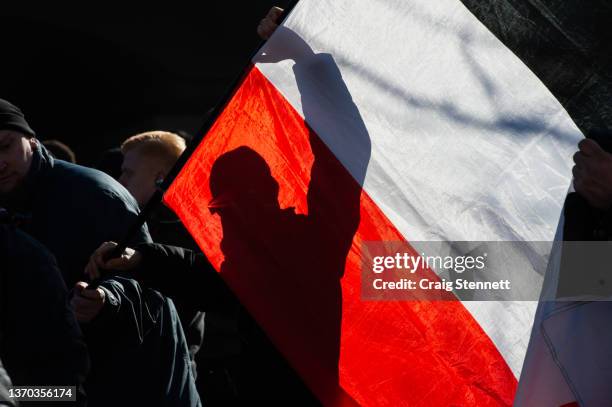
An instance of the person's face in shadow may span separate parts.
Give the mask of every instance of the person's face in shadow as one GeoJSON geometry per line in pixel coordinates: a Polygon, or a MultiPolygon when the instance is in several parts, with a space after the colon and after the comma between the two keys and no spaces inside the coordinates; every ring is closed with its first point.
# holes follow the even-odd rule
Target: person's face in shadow
{"type": "Polygon", "coordinates": [[[280,210],[278,199],[279,186],[277,181],[273,178],[269,167],[263,158],[253,150],[247,147],[240,147],[220,156],[212,166],[210,180],[210,187],[213,198],[209,205],[210,212],[220,215],[223,228],[224,238],[233,233],[255,232],[260,233],[269,229],[278,217],[280,210]]]}
{"type": "Polygon", "coordinates": [[[23,181],[26,177],[32,163],[34,150],[36,149],[37,143],[36,139],[13,130],[0,130],[0,194],[9,194],[17,188],[23,181]]]}

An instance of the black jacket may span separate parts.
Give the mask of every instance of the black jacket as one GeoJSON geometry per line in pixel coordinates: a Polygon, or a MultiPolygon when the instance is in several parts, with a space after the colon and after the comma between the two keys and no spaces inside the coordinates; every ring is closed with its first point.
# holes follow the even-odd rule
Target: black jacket
{"type": "MultiPolygon", "coordinates": [[[[14,385],[41,385],[76,386],[79,391],[79,405],[84,405],[82,386],[89,368],[89,361],[86,347],[81,332],[68,302],[68,292],[54,258],[44,247],[24,233],[6,225],[0,225],[0,292],[1,303],[0,318],[0,356],[11,378],[14,385]]],[[[32,404],[46,405],[40,402],[32,404]]]]}
{"type": "Polygon", "coordinates": [[[151,289],[142,287],[135,280],[117,277],[101,282],[100,287],[105,291],[107,303],[103,310],[92,323],[83,325],[94,368],[88,379],[87,388],[91,406],[142,406],[196,407],[201,405],[191,370],[186,340],[175,308],[172,300],[151,289]],[[121,330],[108,328],[119,326],[121,330]]]}
{"type": "MultiPolygon", "coordinates": [[[[54,159],[42,145],[35,149],[30,170],[23,183],[3,204],[6,208],[30,216],[30,221],[23,227],[27,232],[48,248],[55,257],[64,277],[67,286],[71,288],[78,281],[83,279],[83,270],[93,252],[101,243],[111,240],[121,240],[138,215],[138,207],[133,197],[115,180],[100,171],[54,159]]],[[[145,225],[134,238],[132,243],[152,242],[145,225]]]]}
{"type": "MultiPolygon", "coordinates": [[[[190,235],[181,222],[173,212],[163,204],[159,203],[157,208],[153,212],[147,222],[151,236],[155,242],[189,248],[193,250],[198,250],[197,244],[193,240],[190,235]]],[[[186,304],[182,304],[180,300],[173,299],[185,332],[194,374],[197,374],[196,369],[195,356],[199,351],[203,344],[205,331],[205,314],[197,309],[186,304]]]]}

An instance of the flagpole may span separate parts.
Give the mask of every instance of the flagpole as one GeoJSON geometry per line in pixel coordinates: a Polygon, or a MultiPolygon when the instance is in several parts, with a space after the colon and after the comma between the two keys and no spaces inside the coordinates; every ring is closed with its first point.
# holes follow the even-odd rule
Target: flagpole
{"type": "MultiPolygon", "coordinates": [[[[157,206],[162,203],[164,193],[165,193],[196,149],[202,141],[214,123],[217,118],[231,99],[236,90],[248,72],[251,66],[251,62],[258,53],[266,41],[262,39],[255,48],[244,67],[224,93],[224,94],[206,117],[195,137],[180,156],[163,181],[157,187],[155,192],[151,198],[142,209],[137,218],[128,230],[126,234],[115,249],[110,255],[109,258],[119,257],[128,245],[132,237],[136,235],[149,218],[157,206]]],[[[300,0],[292,0],[286,7],[277,22],[279,26],[285,19],[298,2],[300,0]]]]}

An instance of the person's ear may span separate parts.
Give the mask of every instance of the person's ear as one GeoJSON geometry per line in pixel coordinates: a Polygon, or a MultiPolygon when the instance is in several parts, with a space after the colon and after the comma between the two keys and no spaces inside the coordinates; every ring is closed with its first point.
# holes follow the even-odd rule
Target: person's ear
{"type": "Polygon", "coordinates": [[[37,139],[35,137],[31,136],[32,137],[29,137],[28,141],[32,149],[36,149],[39,143],[37,139]]]}

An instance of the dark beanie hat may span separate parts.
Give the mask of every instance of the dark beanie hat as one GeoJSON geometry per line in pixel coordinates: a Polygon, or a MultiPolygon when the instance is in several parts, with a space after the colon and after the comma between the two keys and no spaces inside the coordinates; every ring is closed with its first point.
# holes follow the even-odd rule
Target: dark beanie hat
{"type": "Polygon", "coordinates": [[[0,129],[9,129],[18,131],[27,135],[35,136],[35,132],[30,127],[25,119],[24,115],[20,109],[4,99],[0,99],[0,129]]]}

